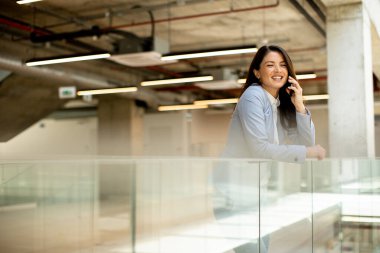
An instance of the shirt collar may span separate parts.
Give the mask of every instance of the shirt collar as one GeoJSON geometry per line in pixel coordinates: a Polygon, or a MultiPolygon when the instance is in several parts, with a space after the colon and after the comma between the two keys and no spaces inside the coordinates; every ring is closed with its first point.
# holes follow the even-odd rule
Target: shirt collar
{"type": "Polygon", "coordinates": [[[272,106],[274,106],[278,107],[280,104],[280,102],[279,97],[275,98],[267,91],[264,89],[263,89],[267,95],[269,99],[272,106]]]}

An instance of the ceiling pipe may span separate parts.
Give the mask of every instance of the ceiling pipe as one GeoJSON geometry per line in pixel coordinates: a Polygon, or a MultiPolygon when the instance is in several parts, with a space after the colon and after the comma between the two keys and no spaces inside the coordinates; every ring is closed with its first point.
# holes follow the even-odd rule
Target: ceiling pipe
{"type": "MultiPolygon", "coordinates": [[[[87,21],[99,19],[108,18],[114,16],[121,16],[127,14],[133,14],[141,12],[145,12],[154,11],[162,9],[166,9],[172,7],[178,6],[180,2],[176,1],[173,1],[168,3],[148,6],[136,6],[127,9],[125,8],[114,9],[118,7],[113,6],[109,7],[104,7],[110,9],[106,13],[102,12],[98,14],[94,14],[85,16],[79,16],[78,19],[82,21],[87,21]]],[[[63,19],[67,21],[68,22],[59,23],[51,25],[46,26],[46,28],[50,28],[62,26],[67,25],[73,23],[71,20],[63,19]]],[[[187,0],[185,4],[187,5],[202,3],[206,2],[210,2],[210,0],[195,0],[189,1],[187,0]]],[[[90,11],[95,11],[93,10],[87,10],[90,11]]],[[[122,4],[123,6],[126,4],[122,4]]],[[[39,9],[38,6],[37,9],[39,9]]],[[[212,0],[215,1],[217,0],[212,0]]]]}
{"type": "MultiPolygon", "coordinates": [[[[128,35],[132,36],[133,34],[125,31],[115,30],[114,31],[102,32],[98,29],[85,30],[77,32],[68,33],[60,34],[55,34],[47,30],[42,29],[38,27],[33,27],[21,21],[16,20],[11,18],[0,15],[0,24],[4,24],[13,28],[23,31],[29,32],[33,34],[39,34],[39,36],[31,35],[31,40],[35,42],[44,42],[53,41],[61,39],[69,34],[70,36],[79,37],[93,35],[100,35],[104,33],[112,33],[119,34],[124,36],[128,35]]],[[[65,40],[69,43],[75,46],[92,51],[105,51],[96,47],[72,38],[68,39],[66,36],[65,40]]],[[[164,68],[160,68],[156,66],[154,67],[150,67],[145,69],[161,73],[170,76],[178,77],[183,76],[177,73],[165,70],[164,68]]]]}
{"type": "Polygon", "coordinates": [[[37,34],[42,35],[51,34],[49,33],[52,33],[47,30],[38,28],[27,23],[17,20],[1,15],[0,16],[0,24],[3,24],[13,28],[31,33],[33,32],[37,34]]]}
{"type": "MultiPolygon", "coordinates": [[[[54,36],[54,33],[48,30],[41,28],[37,26],[33,26],[22,21],[17,20],[12,18],[1,15],[0,16],[0,24],[3,24],[16,29],[27,32],[31,34],[31,38],[33,33],[36,38],[47,36],[54,36]],[[40,36],[35,36],[37,34],[40,36]]],[[[66,39],[66,42],[77,47],[88,50],[93,51],[105,51],[102,49],[97,47],[77,40],[71,39],[66,39]]]]}
{"type": "MultiPolygon", "coordinates": [[[[185,16],[162,19],[155,20],[154,23],[156,24],[160,23],[176,21],[183,20],[198,18],[213,16],[220,15],[224,15],[228,14],[235,13],[250,11],[266,9],[278,7],[279,5],[279,0],[276,0],[276,2],[272,4],[259,6],[252,7],[239,9],[234,9],[226,11],[215,12],[209,13],[205,13],[194,15],[185,16]]],[[[140,26],[147,25],[152,25],[151,21],[147,21],[143,22],[139,22],[130,24],[119,25],[117,26],[113,26],[103,29],[106,30],[119,29],[124,28],[140,26]]]]}
{"type": "MultiPolygon", "coordinates": [[[[92,25],[86,24],[86,21],[76,17],[68,17],[64,15],[58,14],[53,10],[50,10],[49,8],[38,6],[35,5],[34,8],[40,12],[45,14],[59,19],[64,20],[69,24],[74,23],[80,26],[90,28],[91,26],[92,25]]],[[[44,27],[47,28],[49,27],[44,27]]]]}
{"type": "Polygon", "coordinates": [[[32,32],[30,38],[32,42],[37,43],[52,42],[50,41],[64,40],[83,37],[89,37],[94,36],[99,37],[104,33],[100,31],[100,30],[98,26],[94,26],[90,29],[82,30],[71,32],[58,33],[43,35],[37,36],[36,33],[32,32]]]}

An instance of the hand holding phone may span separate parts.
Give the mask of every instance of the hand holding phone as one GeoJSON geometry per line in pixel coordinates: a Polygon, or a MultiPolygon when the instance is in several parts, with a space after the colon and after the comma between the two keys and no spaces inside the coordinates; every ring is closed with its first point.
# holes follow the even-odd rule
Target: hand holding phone
{"type": "Polygon", "coordinates": [[[294,93],[294,91],[293,90],[288,88],[289,87],[291,87],[293,85],[288,81],[285,83],[286,91],[291,97],[294,93]]]}
{"type": "Polygon", "coordinates": [[[287,84],[285,85],[288,85],[286,89],[291,98],[291,100],[295,107],[298,112],[302,113],[306,113],[306,110],[303,101],[302,90],[303,92],[302,87],[301,87],[296,79],[290,76],[289,75],[287,84]]]}

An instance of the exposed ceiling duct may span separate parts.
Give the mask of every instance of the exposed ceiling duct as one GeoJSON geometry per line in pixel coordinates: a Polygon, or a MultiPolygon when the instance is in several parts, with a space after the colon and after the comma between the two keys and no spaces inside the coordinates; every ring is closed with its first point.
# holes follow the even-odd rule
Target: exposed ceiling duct
{"type": "Polygon", "coordinates": [[[157,37],[152,38],[152,40],[147,46],[146,41],[138,38],[129,37],[131,38],[126,38],[119,41],[116,46],[116,54],[112,55],[109,59],[118,63],[124,65],[135,67],[141,67],[159,65],[172,63],[177,61],[162,61],[161,58],[162,55],[169,52],[169,44],[168,42],[157,37]]]}
{"type": "Polygon", "coordinates": [[[153,14],[150,12],[152,27],[151,37],[141,38],[130,32],[113,29],[101,29],[97,26],[94,26],[90,29],[84,29],[77,31],[60,33],[44,34],[32,32],[30,38],[33,43],[43,43],[64,40],[72,40],[84,37],[90,37],[99,38],[103,35],[115,34],[121,36],[122,38],[113,43],[114,46],[111,59],[110,57],[109,59],[123,65],[137,67],[151,66],[171,63],[176,62],[175,60],[171,61],[161,61],[161,55],[169,53],[169,44],[167,41],[154,36],[154,21],[153,14]]]}
{"type": "Polygon", "coordinates": [[[238,83],[238,77],[237,73],[233,69],[227,68],[218,68],[220,69],[216,69],[208,71],[213,77],[214,79],[211,81],[199,82],[195,83],[195,85],[203,89],[210,90],[221,90],[236,89],[241,88],[241,84],[238,83]]]}

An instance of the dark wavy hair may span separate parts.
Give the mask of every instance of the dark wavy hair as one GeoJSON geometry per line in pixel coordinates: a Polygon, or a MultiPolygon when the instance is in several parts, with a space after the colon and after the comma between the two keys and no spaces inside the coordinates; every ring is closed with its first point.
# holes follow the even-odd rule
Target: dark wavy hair
{"type": "MultiPolygon", "coordinates": [[[[289,56],[284,49],[276,45],[265,45],[260,48],[255,55],[248,70],[248,74],[245,85],[243,86],[241,96],[247,88],[253,84],[257,84],[261,85],[260,80],[254,75],[254,70],[259,70],[262,62],[265,56],[270,52],[277,52],[281,54],[285,60],[288,72],[288,75],[296,79],[295,71],[291,60],[289,56]]],[[[292,128],[297,126],[296,119],[296,111],[295,107],[291,101],[291,96],[287,93],[286,89],[288,82],[286,82],[284,86],[280,88],[279,93],[280,107],[279,105],[280,117],[280,121],[283,127],[287,129],[292,128]]]]}

